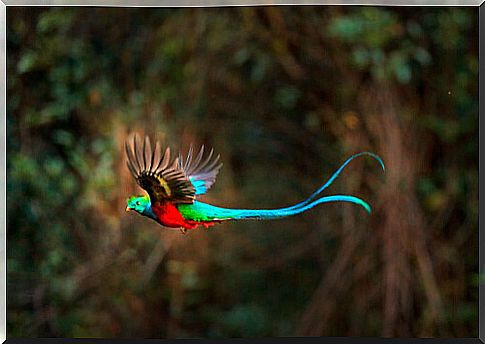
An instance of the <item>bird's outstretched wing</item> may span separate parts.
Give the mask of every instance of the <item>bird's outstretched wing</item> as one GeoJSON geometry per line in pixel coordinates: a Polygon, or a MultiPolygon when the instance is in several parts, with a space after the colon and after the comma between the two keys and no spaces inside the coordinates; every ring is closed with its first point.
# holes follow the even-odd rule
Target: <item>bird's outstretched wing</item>
{"type": "Polygon", "coordinates": [[[212,148],[206,158],[204,158],[204,146],[202,145],[198,153],[194,158],[194,151],[192,146],[190,146],[185,162],[183,156],[179,154],[178,163],[179,168],[183,170],[195,188],[195,194],[198,195],[205,194],[215,181],[218,173],[223,163],[219,163],[220,155],[213,157],[214,150],[212,148]]]}
{"type": "Polygon", "coordinates": [[[153,150],[148,137],[142,141],[135,135],[133,139],[133,148],[126,141],[125,146],[128,159],[127,164],[130,171],[137,182],[148,194],[152,203],[155,204],[167,201],[174,203],[191,203],[195,200],[196,188],[190,180],[185,171],[181,166],[178,158],[170,160],[170,149],[167,147],[163,155],[158,141],[153,150]]]}

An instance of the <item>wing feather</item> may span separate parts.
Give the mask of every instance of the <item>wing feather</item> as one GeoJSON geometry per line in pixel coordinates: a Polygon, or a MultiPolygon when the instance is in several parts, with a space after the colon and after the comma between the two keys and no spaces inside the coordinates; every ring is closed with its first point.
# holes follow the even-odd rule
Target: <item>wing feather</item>
{"type": "Polygon", "coordinates": [[[218,155],[213,159],[214,149],[211,149],[207,157],[204,158],[204,151],[205,147],[202,145],[194,160],[194,153],[193,148],[191,145],[184,163],[183,157],[179,155],[179,168],[183,169],[186,175],[195,187],[195,194],[197,195],[204,194],[213,184],[223,163],[219,163],[220,155],[218,155]]]}
{"type": "Polygon", "coordinates": [[[192,203],[195,198],[196,191],[194,186],[185,172],[180,166],[179,159],[170,160],[170,150],[168,146],[162,155],[159,143],[157,141],[153,150],[148,136],[142,142],[138,142],[138,137],[136,134],[133,139],[133,150],[127,141],[125,147],[128,159],[127,165],[134,178],[141,187],[146,190],[150,197],[151,203],[161,203],[167,201],[174,203],[192,203]]]}

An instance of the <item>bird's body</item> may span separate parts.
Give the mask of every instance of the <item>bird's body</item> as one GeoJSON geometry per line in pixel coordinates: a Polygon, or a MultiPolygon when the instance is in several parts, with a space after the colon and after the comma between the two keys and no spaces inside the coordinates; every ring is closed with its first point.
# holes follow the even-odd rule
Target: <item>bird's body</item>
{"type": "Polygon", "coordinates": [[[184,165],[181,155],[171,163],[170,158],[170,151],[168,147],[164,154],[160,154],[158,142],[153,152],[147,137],[141,150],[135,136],[133,152],[127,144],[128,166],[139,185],[147,191],[148,195],[131,197],[128,201],[127,211],[133,210],[154,220],[165,227],[182,229],[184,231],[202,226],[206,228],[225,221],[250,220],[265,220],[282,218],[302,213],[321,203],[334,202],[348,202],[360,205],[370,214],[370,206],[364,201],[354,196],[346,195],[334,195],[319,197],[320,193],[330,185],[350,161],[359,156],[366,155],[373,157],[384,167],[382,160],[375,154],[367,152],[356,154],[346,160],[326,183],[305,200],[295,205],[287,207],[274,209],[233,209],[220,207],[197,201],[196,196],[204,194],[214,182],[217,174],[222,164],[217,165],[219,157],[211,160],[212,152],[202,163],[203,151],[203,146],[194,161],[191,148],[184,165]]]}

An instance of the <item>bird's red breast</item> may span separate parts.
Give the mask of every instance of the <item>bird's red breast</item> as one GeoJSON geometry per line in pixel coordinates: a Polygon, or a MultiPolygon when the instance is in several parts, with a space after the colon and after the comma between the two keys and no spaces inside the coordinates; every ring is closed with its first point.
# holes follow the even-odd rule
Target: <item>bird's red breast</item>
{"type": "Polygon", "coordinates": [[[175,205],[169,202],[162,204],[152,205],[152,210],[155,215],[159,221],[163,226],[175,228],[193,229],[202,224],[206,228],[215,224],[215,221],[200,222],[189,220],[184,219],[182,215],[175,205]]]}

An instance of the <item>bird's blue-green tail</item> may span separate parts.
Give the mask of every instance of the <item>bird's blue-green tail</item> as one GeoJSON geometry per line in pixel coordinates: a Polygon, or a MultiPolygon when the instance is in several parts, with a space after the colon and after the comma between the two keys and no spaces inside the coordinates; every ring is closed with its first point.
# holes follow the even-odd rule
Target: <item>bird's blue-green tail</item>
{"type": "Polygon", "coordinates": [[[369,213],[371,213],[371,208],[368,203],[357,197],[349,195],[334,195],[324,196],[317,198],[327,187],[329,187],[347,165],[354,159],[360,156],[367,155],[372,157],[378,161],[384,171],[385,171],[384,163],[380,157],[370,152],[363,152],[354,155],[347,159],[330,178],[330,179],[305,200],[295,205],[289,207],[273,209],[232,209],[217,207],[197,201],[189,205],[180,205],[179,209],[186,218],[197,221],[230,220],[253,219],[273,219],[291,216],[302,213],[314,207],[319,204],[331,202],[347,202],[356,204],[361,206],[369,213]]]}
{"type": "MultiPolygon", "coordinates": [[[[325,183],[311,195],[305,200],[291,207],[285,208],[286,209],[298,209],[303,206],[310,204],[316,205],[324,202],[319,202],[317,203],[311,201],[328,187],[332,184],[346,166],[353,160],[358,157],[365,155],[369,156],[377,160],[381,166],[383,171],[385,172],[385,167],[384,163],[381,158],[377,155],[373,153],[369,152],[362,152],[354,155],[347,159],[325,183]]],[[[344,196],[347,197],[354,197],[352,198],[359,201],[353,201],[346,199],[333,199],[330,201],[342,201],[355,203],[361,205],[370,213],[371,209],[369,205],[365,202],[355,197],[351,196],[344,196]]],[[[328,196],[331,197],[339,197],[338,195],[336,196],[328,196]]]]}

